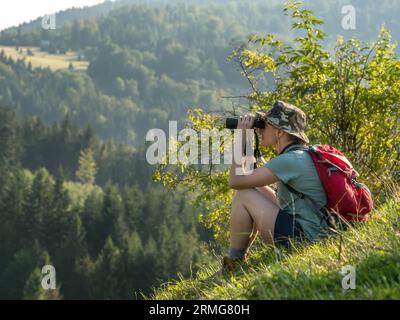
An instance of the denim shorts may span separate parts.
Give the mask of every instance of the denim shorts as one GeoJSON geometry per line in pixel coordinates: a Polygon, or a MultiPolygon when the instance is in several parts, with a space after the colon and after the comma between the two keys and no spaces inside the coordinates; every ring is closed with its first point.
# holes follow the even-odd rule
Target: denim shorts
{"type": "Polygon", "coordinates": [[[286,211],[282,209],[280,209],[277,216],[275,224],[274,235],[274,243],[278,245],[282,245],[286,247],[290,247],[291,242],[302,242],[306,240],[304,233],[301,226],[297,221],[292,221],[294,220],[294,216],[286,211]]]}

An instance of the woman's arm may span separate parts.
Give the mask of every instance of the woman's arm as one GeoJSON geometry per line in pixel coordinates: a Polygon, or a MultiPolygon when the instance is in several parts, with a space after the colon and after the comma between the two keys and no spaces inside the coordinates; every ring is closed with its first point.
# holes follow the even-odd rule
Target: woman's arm
{"type": "MultiPolygon", "coordinates": [[[[232,155],[232,164],[230,170],[229,187],[235,189],[241,189],[259,187],[269,185],[278,181],[278,178],[268,169],[264,167],[257,168],[247,173],[243,167],[242,157],[237,158],[238,155],[233,152],[232,155]]],[[[251,129],[253,125],[254,121],[254,116],[245,115],[247,116],[240,117],[238,122],[238,126],[237,128],[242,130],[241,139],[235,140],[234,143],[235,143],[234,150],[241,150],[243,155],[246,138],[246,129],[251,129]]]]}
{"type": "Polygon", "coordinates": [[[264,167],[257,168],[253,170],[251,174],[247,175],[236,175],[235,172],[236,168],[241,168],[232,162],[230,173],[229,184],[230,188],[238,190],[241,189],[260,187],[269,185],[277,182],[278,178],[268,169],[264,167]]]}

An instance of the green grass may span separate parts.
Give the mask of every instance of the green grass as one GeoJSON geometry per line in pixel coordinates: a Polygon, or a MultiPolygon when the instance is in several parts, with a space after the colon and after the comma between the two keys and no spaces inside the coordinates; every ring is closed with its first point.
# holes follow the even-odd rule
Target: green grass
{"type": "Polygon", "coordinates": [[[15,46],[0,46],[0,52],[4,51],[5,55],[15,60],[21,59],[25,59],[26,63],[30,62],[33,68],[45,68],[49,67],[52,71],[61,70],[67,70],[71,62],[74,70],[78,70],[85,71],[90,63],[84,60],[78,61],[78,54],[72,51],[69,51],[65,54],[50,54],[44,51],[42,51],[37,47],[26,47],[20,46],[17,51],[15,46]],[[33,55],[28,55],[28,49],[30,49],[33,55]]]}
{"type": "Polygon", "coordinates": [[[297,247],[291,253],[280,251],[271,247],[259,245],[252,250],[248,261],[232,274],[220,274],[219,256],[212,264],[205,266],[194,276],[188,279],[179,278],[179,280],[157,289],[146,299],[400,299],[400,198],[398,194],[372,213],[370,220],[366,225],[350,229],[343,233],[343,240],[339,260],[339,237],[327,239],[323,242],[304,247],[297,247]],[[343,276],[339,273],[345,265],[352,265],[356,271],[356,289],[343,290],[341,283],[343,276]]]}

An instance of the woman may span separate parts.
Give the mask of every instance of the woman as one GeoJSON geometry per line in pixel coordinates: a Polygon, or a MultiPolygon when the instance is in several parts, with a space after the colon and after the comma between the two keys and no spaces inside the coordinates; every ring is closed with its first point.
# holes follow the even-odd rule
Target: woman
{"type": "MultiPolygon", "coordinates": [[[[328,226],[317,210],[326,204],[326,195],[311,158],[304,149],[309,141],[304,131],[307,122],[304,112],[292,105],[278,100],[269,111],[263,114],[265,128],[257,130],[262,139],[262,145],[274,148],[278,156],[272,159],[263,166],[255,169],[250,174],[244,175],[235,174],[242,166],[241,159],[236,159],[234,154],[231,167],[229,183],[230,187],[237,190],[233,199],[230,220],[230,244],[229,255],[223,258],[223,269],[232,270],[237,262],[244,260],[251,245],[259,232],[264,242],[268,244],[277,243],[287,245],[293,240],[299,240],[318,241],[327,235],[328,226]],[[289,191],[287,185],[307,196],[303,199],[289,191]],[[277,182],[277,195],[269,186],[277,182]]],[[[237,128],[242,130],[242,141],[235,141],[236,144],[242,143],[240,150],[244,150],[246,130],[253,128],[254,116],[247,115],[240,117],[237,128]]]]}

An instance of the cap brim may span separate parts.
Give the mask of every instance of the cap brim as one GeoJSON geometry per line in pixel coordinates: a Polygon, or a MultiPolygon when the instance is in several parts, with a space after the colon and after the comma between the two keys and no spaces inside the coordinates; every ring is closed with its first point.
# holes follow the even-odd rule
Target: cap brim
{"type": "Polygon", "coordinates": [[[291,133],[287,132],[287,133],[300,139],[306,143],[308,144],[309,142],[309,140],[307,136],[303,132],[299,133],[291,133]]]}

